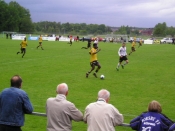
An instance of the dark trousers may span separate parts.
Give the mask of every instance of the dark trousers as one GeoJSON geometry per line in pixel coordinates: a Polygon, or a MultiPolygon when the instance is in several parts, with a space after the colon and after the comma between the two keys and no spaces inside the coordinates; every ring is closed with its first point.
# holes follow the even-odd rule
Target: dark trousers
{"type": "Polygon", "coordinates": [[[16,126],[2,125],[0,123],[0,131],[22,131],[21,128],[22,127],[16,126]]]}

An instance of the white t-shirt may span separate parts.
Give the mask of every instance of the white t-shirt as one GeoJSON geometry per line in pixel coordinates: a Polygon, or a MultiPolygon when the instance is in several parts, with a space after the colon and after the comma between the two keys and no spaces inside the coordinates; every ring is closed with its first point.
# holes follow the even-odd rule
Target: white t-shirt
{"type": "Polygon", "coordinates": [[[127,47],[120,47],[118,51],[119,56],[126,56],[127,55],[126,48],[127,47]]]}

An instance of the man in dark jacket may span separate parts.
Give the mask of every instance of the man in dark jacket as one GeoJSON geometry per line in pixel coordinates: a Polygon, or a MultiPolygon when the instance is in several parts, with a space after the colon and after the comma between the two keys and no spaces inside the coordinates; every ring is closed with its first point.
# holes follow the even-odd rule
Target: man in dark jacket
{"type": "Polygon", "coordinates": [[[22,131],[20,127],[24,125],[24,114],[28,114],[32,113],[33,109],[32,105],[25,91],[21,90],[22,80],[20,76],[16,75],[11,78],[11,87],[3,90],[0,95],[0,131],[22,131]]]}

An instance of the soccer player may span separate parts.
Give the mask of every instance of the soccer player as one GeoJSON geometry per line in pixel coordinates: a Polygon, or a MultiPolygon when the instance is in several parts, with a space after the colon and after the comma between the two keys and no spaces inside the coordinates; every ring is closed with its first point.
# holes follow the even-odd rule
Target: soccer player
{"type": "MultiPolygon", "coordinates": [[[[27,44],[26,36],[22,42],[21,41],[20,47],[21,45],[21,54],[23,54],[22,57],[23,58],[26,52],[26,48],[27,44]]],[[[17,54],[19,54],[20,52],[18,50],[17,54]]]]}
{"type": "Polygon", "coordinates": [[[131,46],[131,52],[128,54],[131,55],[131,53],[136,51],[135,47],[136,45],[136,40],[134,39],[131,46]]]}
{"type": "Polygon", "coordinates": [[[69,36],[70,40],[71,41],[67,44],[71,44],[69,45],[72,46],[72,36],[69,36]]]}
{"type": "Polygon", "coordinates": [[[76,41],[79,42],[79,37],[78,35],[76,41]]]}
{"type": "Polygon", "coordinates": [[[38,50],[38,47],[41,47],[42,50],[44,50],[42,46],[42,36],[40,34],[39,41],[39,45],[37,47],[38,50]]]}
{"type": "Polygon", "coordinates": [[[95,68],[96,65],[97,67],[97,68],[93,74],[97,79],[97,74],[96,73],[100,70],[101,66],[97,59],[97,53],[102,49],[98,49],[97,44],[93,44],[93,48],[91,48],[91,50],[89,52],[90,56],[91,54],[90,61],[91,70],[86,73],[86,77],[87,79],[89,75],[95,68]]]}
{"type": "Polygon", "coordinates": [[[88,40],[88,42],[87,47],[83,47],[80,49],[86,49],[91,48],[91,40],[88,40]]]}
{"type": "Polygon", "coordinates": [[[123,45],[119,48],[118,52],[119,56],[119,62],[116,69],[117,69],[118,72],[119,70],[120,64],[124,70],[124,66],[127,64],[128,64],[129,61],[128,61],[126,49],[126,44],[124,43],[121,44],[123,45]],[[122,66],[122,61],[126,61],[125,62],[122,66]]]}
{"type": "Polygon", "coordinates": [[[142,46],[143,41],[144,40],[140,39],[138,49],[141,45],[142,46]]]}

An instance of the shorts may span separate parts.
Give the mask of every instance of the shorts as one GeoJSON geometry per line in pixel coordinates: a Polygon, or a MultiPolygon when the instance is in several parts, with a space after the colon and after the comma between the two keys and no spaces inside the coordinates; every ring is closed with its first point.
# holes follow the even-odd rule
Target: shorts
{"type": "Polygon", "coordinates": [[[135,51],[135,47],[131,47],[131,50],[134,51],[135,51]]]}
{"type": "Polygon", "coordinates": [[[39,42],[40,46],[42,43],[43,42],[39,42]]]}
{"type": "Polygon", "coordinates": [[[119,62],[125,61],[128,60],[127,57],[128,56],[123,56],[119,58],[119,62]]]}
{"type": "Polygon", "coordinates": [[[21,48],[21,53],[25,53],[26,52],[26,48],[21,48]]]}
{"type": "Polygon", "coordinates": [[[101,64],[97,61],[92,61],[94,62],[90,62],[91,68],[94,64],[94,66],[99,66],[101,64]]]}

